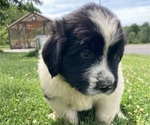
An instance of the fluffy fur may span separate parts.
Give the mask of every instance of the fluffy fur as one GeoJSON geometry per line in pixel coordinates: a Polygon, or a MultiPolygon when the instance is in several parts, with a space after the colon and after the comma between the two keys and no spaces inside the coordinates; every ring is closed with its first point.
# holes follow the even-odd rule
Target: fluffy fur
{"type": "Polygon", "coordinates": [[[121,68],[119,63],[120,63],[124,50],[125,40],[123,31],[120,23],[116,16],[112,12],[105,8],[96,4],[92,3],[85,6],[72,13],[65,16],[61,19],[54,22],[51,36],[44,46],[41,54],[38,67],[39,69],[39,75],[42,83],[42,87],[44,92],[45,97],[50,106],[55,112],[58,116],[62,118],[67,119],[73,124],[77,125],[79,123],[78,118],[78,111],[85,111],[94,108],[95,110],[95,115],[97,119],[100,123],[110,124],[113,120],[116,115],[120,112],[120,105],[122,94],[123,94],[124,86],[121,68]]]}

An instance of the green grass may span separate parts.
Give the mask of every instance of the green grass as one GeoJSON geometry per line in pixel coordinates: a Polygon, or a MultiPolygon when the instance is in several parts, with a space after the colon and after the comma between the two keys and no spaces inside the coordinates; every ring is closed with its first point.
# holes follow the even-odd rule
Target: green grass
{"type": "Polygon", "coordinates": [[[7,43],[7,45],[0,45],[0,49],[10,49],[10,47],[7,43]]]}
{"type": "Polygon", "coordinates": [[[125,85],[126,87],[122,102],[122,106],[123,110],[128,118],[129,118],[130,123],[133,123],[137,125],[149,125],[150,123],[150,56],[134,55],[125,55],[123,59],[123,69],[125,80],[125,85]]]}
{"type": "MultiPolygon", "coordinates": [[[[14,53],[0,53],[0,125],[57,125],[61,125],[64,123],[60,120],[54,121],[47,116],[52,112],[44,100],[43,95],[41,88],[39,79],[37,73],[37,58],[29,58],[25,57],[25,53],[20,54],[14,53]]],[[[113,124],[116,125],[149,125],[150,121],[150,75],[149,77],[150,71],[150,56],[130,55],[125,55],[123,59],[123,69],[125,80],[125,85],[126,87],[121,106],[123,113],[128,117],[128,121],[121,121],[120,119],[116,118],[113,124]]],[[[85,120],[86,122],[81,121],[81,125],[97,125],[92,119],[89,118],[85,120]]]]}

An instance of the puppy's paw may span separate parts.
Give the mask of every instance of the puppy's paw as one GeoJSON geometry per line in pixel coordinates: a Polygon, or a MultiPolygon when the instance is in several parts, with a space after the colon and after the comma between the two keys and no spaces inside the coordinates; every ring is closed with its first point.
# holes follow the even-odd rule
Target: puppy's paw
{"type": "Polygon", "coordinates": [[[58,118],[55,113],[56,112],[53,112],[47,115],[48,118],[54,120],[55,122],[57,118],[58,118]]]}
{"type": "Polygon", "coordinates": [[[119,118],[124,120],[128,120],[129,119],[125,116],[124,115],[120,110],[117,115],[118,117],[119,118]]]}
{"type": "Polygon", "coordinates": [[[66,117],[69,121],[70,123],[74,125],[78,125],[79,123],[78,124],[78,119],[77,112],[73,111],[68,111],[66,115],[66,117]]]}

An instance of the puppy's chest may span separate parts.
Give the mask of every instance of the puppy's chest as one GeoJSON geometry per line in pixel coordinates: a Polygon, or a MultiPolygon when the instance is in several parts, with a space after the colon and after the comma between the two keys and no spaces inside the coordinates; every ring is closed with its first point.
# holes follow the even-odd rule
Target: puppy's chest
{"type": "Polygon", "coordinates": [[[54,101],[56,103],[61,105],[62,104],[66,105],[69,108],[79,111],[91,109],[93,106],[93,98],[90,96],[86,96],[82,94],[70,86],[69,84],[62,80],[58,79],[56,79],[56,78],[52,80],[52,82],[48,84],[44,87],[45,93],[48,96],[46,97],[53,98],[48,101],[54,101]]]}

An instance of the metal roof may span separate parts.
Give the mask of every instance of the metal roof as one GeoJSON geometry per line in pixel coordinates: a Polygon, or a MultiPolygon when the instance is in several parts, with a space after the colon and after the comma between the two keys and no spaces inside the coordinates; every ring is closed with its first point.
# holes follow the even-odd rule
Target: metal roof
{"type": "Polygon", "coordinates": [[[18,25],[19,24],[23,24],[24,22],[27,26],[27,29],[33,30],[38,28],[43,25],[43,22],[52,21],[52,20],[38,13],[29,13],[27,14],[16,21],[8,26],[8,29],[17,29],[18,25]]]}

